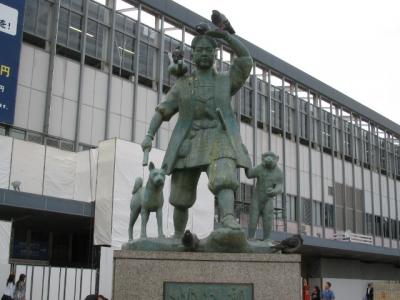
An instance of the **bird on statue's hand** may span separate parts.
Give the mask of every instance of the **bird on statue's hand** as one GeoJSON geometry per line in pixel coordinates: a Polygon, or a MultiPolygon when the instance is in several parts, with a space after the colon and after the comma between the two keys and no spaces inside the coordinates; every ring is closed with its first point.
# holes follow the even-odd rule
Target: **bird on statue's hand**
{"type": "Polygon", "coordinates": [[[229,32],[231,34],[235,34],[235,31],[231,25],[229,21],[224,14],[221,13],[217,10],[213,10],[212,13],[211,17],[212,23],[218,27],[221,30],[229,32]]]}

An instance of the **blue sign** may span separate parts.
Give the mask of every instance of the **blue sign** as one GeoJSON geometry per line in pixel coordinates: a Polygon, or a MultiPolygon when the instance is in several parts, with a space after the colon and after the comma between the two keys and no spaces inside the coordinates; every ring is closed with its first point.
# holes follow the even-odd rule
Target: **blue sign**
{"type": "Polygon", "coordinates": [[[23,26],[24,6],[26,0],[0,0],[0,122],[2,123],[13,124],[14,118],[15,105],[18,73],[23,26]]]}

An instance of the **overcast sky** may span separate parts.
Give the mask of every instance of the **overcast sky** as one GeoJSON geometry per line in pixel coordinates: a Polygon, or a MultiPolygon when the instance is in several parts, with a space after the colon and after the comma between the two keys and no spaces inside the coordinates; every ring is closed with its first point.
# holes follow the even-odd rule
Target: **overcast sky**
{"type": "Polygon", "coordinates": [[[278,57],[311,75],[396,122],[400,124],[400,0],[274,0],[248,0],[244,1],[224,0],[176,0],[174,1],[209,19],[213,8],[219,10],[228,17],[237,34],[278,57]]]}

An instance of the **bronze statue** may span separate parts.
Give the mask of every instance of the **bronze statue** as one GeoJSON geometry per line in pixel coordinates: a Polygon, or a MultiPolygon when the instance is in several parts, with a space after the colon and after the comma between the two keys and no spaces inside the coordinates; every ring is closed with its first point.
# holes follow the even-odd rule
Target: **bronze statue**
{"type": "Polygon", "coordinates": [[[184,74],[178,78],[175,84],[166,96],[166,100],[158,105],[142,144],[143,152],[148,153],[152,146],[152,140],[162,123],[169,120],[174,114],[179,113],[178,120],[171,137],[164,159],[162,167],[167,175],[171,174],[171,192],[169,201],[174,207],[174,219],[175,237],[181,238],[186,228],[188,217],[188,210],[196,202],[196,191],[199,178],[202,172],[206,172],[209,178],[209,188],[217,199],[222,226],[231,230],[239,230],[240,226],[234,218],[234,193],[239,184],[237,177],[237,168],[250,168],[251,164],[247,149],[242,143],[238,126],[231,105],[232,96],[240,89],[249,75],[253,64],[252,58],[244,45],[229,32],[222,30],[210,30],[205,29],[202,34],[197,35],[192,42],[193,59],[196,69],[192,74],[184,74]],[[216,39],[223,39],[234,52],[236,56],[228,72],[217,72],[214,66],[215,52],[217,45],[216,39]]]}
{"type": "Polygon", "coordinates": [[[254,238],[257,225],[259,218],[262,217],[263,227],[263,240],[269,240],[272,231],[273,213],[273,198],[282,192],[283,174],[281,170],[277,165],[279,158],[274,152],[267,152],[262,155],[262,163],[254,168],[246,170],[246,174],[248,178],[257,178],[256,189],[250,205],[250,214],[248,235],[250,239],[254,238]]]}
{"type": "Polygon", "coordinates": [[[141,232],[140,237],[146,239],[147,235],[146,229],[150,213],[151,212],[156,212],[158,231],[159,238],[164,236],[162,226],[162,208],[164,201],[163,190],[165,179],[165,171],[162,169],[157,169],[151,161],[149,167],[150,174],[145,187],[143,187],[143,178],[139,177],[135,180],[130,207],[131,209],[129,226],[128,231],[129,241],[133,241],[133,227],[140,213],[141,217],[141,232]]]}

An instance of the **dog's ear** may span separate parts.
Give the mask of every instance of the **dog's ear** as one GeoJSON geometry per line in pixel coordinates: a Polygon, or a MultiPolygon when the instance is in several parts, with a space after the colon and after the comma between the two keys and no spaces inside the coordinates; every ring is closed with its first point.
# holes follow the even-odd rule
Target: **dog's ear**
{"type": "Polygon", "coordinates": [[[155,167],[152,161],[151,163],[150,161],[149,166],[149,171],[152,171],[155,167]]]}

